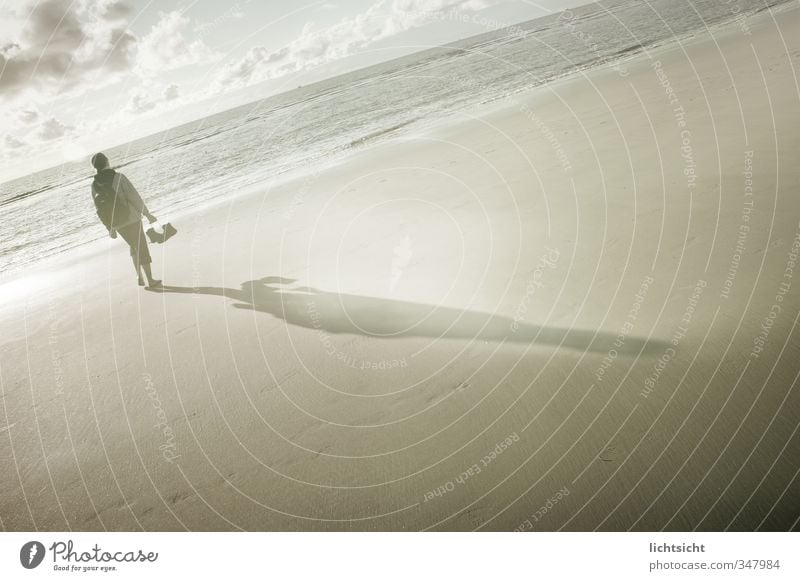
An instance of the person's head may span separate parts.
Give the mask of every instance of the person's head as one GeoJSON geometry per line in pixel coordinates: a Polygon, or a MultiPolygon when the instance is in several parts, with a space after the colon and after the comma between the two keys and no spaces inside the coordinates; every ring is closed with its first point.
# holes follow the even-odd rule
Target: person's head
{"type": "Polygon", "coordinates": [[[109,161],[106,155],[102,153],[96,153],[91,159],[91,163],[96,170],[99,171],[105,169],[109,167],[109,161]]]}

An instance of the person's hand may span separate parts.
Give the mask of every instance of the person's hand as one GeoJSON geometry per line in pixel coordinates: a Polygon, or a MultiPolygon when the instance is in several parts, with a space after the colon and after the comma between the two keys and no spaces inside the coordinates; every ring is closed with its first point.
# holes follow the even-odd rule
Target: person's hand
{"type": "Polygon", "coordinates": [[[109,234],[112,239],[116,239],[117,238],[117,234],[116,230],[112,228],[112,229],[109,230],[109,234]]]}
{"type": "Polygon", "coordinates": [[[153,215],[151,214],[147,216],[148,222],[151,224],[156,222],[157,220],[157,218],[153,215]]]}

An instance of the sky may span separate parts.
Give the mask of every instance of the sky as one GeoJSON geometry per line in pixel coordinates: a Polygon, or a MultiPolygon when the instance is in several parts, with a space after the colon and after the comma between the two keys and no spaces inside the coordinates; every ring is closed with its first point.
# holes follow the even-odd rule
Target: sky
{"type": "Polygon", "coordinates": [[[0,182],[59,164],[87,158],[94,152],[310,82],[583,4],[586,0],[232,0],[0,0],[0,182]]]}

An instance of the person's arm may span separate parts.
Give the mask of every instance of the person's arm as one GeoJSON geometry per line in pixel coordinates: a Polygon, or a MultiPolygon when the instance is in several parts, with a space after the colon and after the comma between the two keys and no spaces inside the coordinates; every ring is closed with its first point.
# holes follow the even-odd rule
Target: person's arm
{"type": "MultiPolygon", "coordinates": [[[[117,238],[117,233],[115,229],[109,225],[105,223],[100,214],[98,210],[98,216],[103,224],[107,229],[111,238],[117,238]]],[[[91,190],[91,194],[93,202],[96,207],[96,202],[95,200],[97,196],[94,185],[92,185],[91,190]]]]}
{"type": "Polygon", "coordinates": [[[138,212],[146,217],[150,223],[156,222],[157,218],[151,214],[138,192],[128,178],[123,174],[119,174],[120,184],[120,190],[122,191],[130,205],[135,208],[138,212]]]}

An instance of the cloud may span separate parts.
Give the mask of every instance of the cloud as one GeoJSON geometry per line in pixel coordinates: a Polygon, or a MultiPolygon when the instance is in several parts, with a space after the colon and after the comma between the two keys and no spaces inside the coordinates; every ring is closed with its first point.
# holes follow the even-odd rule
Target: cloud
{"type": "Polygon", "coordinates": [[[163,93],[163,97],[165,101],[171,101],[176,99],[180,97],[180,93],[179,86],[175,84],[171,84],[166,87],[163,93]]]}
{"type": "Polygon", "coordinates": [[[138,44],[138,48],[136,68],[137,72],[144,76],[151,76],[157,73],[200,63],[212,61],[219,57],[201,40],[188,41],[183,33],[190,28],[191,21],[178,11],[167,13],[160,13],[160,20],[138,44]]]}
{"type": "Polygon", "coordinates": [[[212,92],[219,92],[242,87],[307,69],[354,54],[374,43],[413,28],[426,24],[446,11],[463,12],[480,11],[502,0],[395,0],[390,3],[385,0],[380,0],[358,15],[340,20],[338,23],[315,31],[313,23],[307,23],[297,38],[284,47],[272,51],[263,46],[254,47],[240,60],[222,67],[212,86],[212,92]]]}
{"type": "Polygon", "coordinates": [[[124,112],[137,116],[158,109],[164,109],[167,104],[180,98],[181,95],[179,86],[175,84],[171,84],[163,88],[160,94],[151,88],[147,87],[136,92],[131,98],[125,108],[124,112]]]}
{"type": "Polygon", "coordinates": [[[38,109],[33,106],[21,109],[17,113],[17,120],[23,125],[30,125],[34,124],[39,120],[40,116],[38,109]]]}
{"type": "Polygon", "coordinates": [[[27,90],[45,94],[61,93],[91,81],[105,80],[131,68],[136,39],[119,18],[124,11],[123,4],[116,2],[86,0],[80,4],[66,0],[43,0],[23,7],[24,25],[17,40],[0,44],[0,97],[7,99],[16,97],[27,90]]]}
{"type": "Polygon", "coordinates": [[[271,51],[262,46],[255,46],[240,60],[224,68],[222,73],[217,75],[216,84],[221,88],[234,88],[238,86],[245,86],[256,80],[264,80],[268,78],[272,78],[279,69],[278,65],[288,63],[291,52],[289,47],[282,48],[277,51],[271,51]]]}
{"type": "Polygon", "coordinates": [[[42,141],[50,141],[64,137],[71,128],[54,117],[50,117],[41,124],[37,133],[37,137],[42,141]]]}
{"type": "Polygon", "coordinates": [[[15,150],[22,148],[26,146],[25,142],[9,134],[5,134],[4,143],[6,149],[15,150]]]}
{"type": "Polygon", "coordinates": [[[147,98],[144,94],[138,93],[132,96],[125,109],[126,111],[137,115],[150,111],[155,108],[156,102],[147,98]]]}
{"type": "Polygon", "coordinates": [[[90,1],[84,0],[83,4],[86,6],[86,10],[92,12],[99,17],[109,21],[124,21],[132,12],[131,7],[119,0],[100,0],[90,1]]]}

